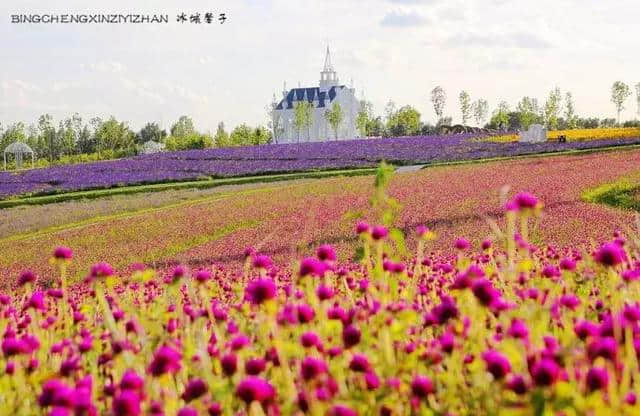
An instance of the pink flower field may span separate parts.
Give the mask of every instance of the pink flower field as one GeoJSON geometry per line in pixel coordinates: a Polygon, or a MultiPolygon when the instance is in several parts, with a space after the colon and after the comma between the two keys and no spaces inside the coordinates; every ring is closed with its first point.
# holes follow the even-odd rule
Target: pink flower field
{"type": "Polygon", "coordinates": [[[631,212],[581,202],[582,191],[624,177],[637,178],[640,159],[638,150],[611,153],[541,158],[434,168],[391,177],[382,166],[375,180],[371,177],[343,178],[243,190],[6,238],[1,241],[3,292],[0,296],[0,402],[6,414],[81,415],[397,415],[558,415],[638,414],[640,338],[640,241],[631,212]]]}

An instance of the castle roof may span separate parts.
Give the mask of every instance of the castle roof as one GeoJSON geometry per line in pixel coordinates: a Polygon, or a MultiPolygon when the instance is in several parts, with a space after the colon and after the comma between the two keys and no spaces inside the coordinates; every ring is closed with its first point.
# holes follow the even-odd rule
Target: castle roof
{"type": "Polygon", "coordinates": [[[317,107],[321,108],[326,106],[326,104],[331,103],[336,97],[338,90],[341,90],[346,87],[343,85],[330,87],[327,91],[321,91],[319,87],[299,88],[291,89],[276,107],[276,110],[290,109],[294,108],[294,103],[306,100],[312,104],[317,101],[317,107]]]}

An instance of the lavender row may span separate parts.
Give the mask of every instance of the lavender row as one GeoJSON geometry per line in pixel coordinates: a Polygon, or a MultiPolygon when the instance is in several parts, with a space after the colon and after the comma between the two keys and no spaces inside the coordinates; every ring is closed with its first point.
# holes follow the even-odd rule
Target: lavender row
{"type": "Polygon", "coordinates": [[[470,135],[407,137],[388,139],[377,139],[321,143],[311,143],[199,150],[157,154],[117,160],[30,170],[17,173],[5,172],[0,173],[0,199],[29,194],[41,194],[141,184],[204,179],[214,177],[230,177],[316,170],[353,168],[373,166],[382,159],[398,164],[413,164],[446,162],[531,154],[573,149],[585,149],[619,145],[640,144],[640,138],[615,139],[566,143],[550,142],[532,144],[514,143],[499,143],[473,140],[470,135]]]}

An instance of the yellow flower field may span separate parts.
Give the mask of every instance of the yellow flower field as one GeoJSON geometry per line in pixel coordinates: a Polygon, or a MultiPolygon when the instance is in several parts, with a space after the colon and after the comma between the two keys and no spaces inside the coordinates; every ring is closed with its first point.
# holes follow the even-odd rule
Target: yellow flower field
{"type": "MultiPolygon", "coordinates": [[[[605,139],[639,137],[640,135],[640,128],[596,128],[594,129],[582,129],[562,130],[548,131],[547,136],[548,140],[557,140],[560,135],[565,135],[568,141],[581,141],[605,139]]],[[[490,137],[482,140],[501,143],[518,141],[518,134],[514,133],[513,133],[490,137]]]]}

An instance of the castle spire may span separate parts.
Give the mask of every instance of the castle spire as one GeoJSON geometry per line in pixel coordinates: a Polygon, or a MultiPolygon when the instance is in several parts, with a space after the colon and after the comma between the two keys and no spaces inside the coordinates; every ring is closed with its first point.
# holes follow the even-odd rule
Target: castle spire
{"type": "Polygon", "coordinates": [[[323,72],[335,72],[332,66],[331,61],[331,59],[330,52],[328,44],[327,46],[325,58],[323,72]]]}

